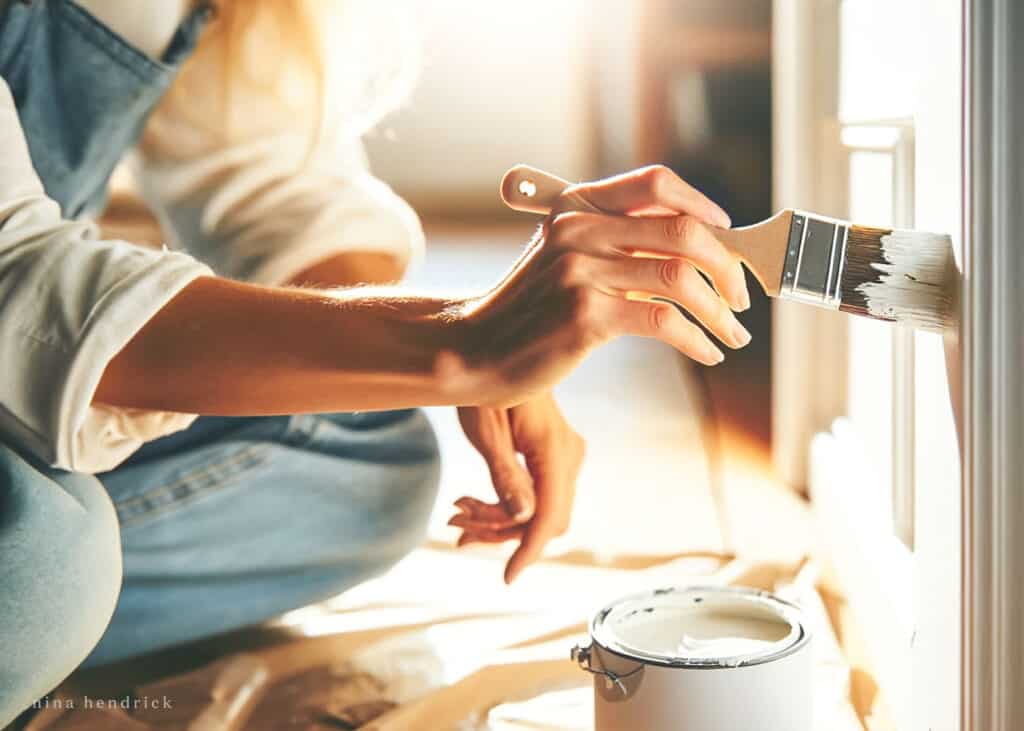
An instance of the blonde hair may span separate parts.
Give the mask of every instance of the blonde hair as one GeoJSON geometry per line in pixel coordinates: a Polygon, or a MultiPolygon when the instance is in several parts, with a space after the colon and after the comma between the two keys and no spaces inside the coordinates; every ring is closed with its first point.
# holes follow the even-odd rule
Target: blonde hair
{"type": "Polygon", "coordinates": [[[232,115],[242,113],[234,103],[236,96],[260,94],[293,108],[298,115],[308,116],[314,142],[326,131],[359,136],[405,99],[415,81],[419,50],[410,10],[394,0],[216,0],[214,17],[193,55],[186,63],[164,104],[175,108],[175,114],[210,120],[209,108],[196,115],[188,115],[190,85],[195,81],[208,86],[214,73],[221,89],[214,99],[204,98],[204,103],[218,105],[217,115],[224,123],[210,133],[230,136],[232,115]]]}

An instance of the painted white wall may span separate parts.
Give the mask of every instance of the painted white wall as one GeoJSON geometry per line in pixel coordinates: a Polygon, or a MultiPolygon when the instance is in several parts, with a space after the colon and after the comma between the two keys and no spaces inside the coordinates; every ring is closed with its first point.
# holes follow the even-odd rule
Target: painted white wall
{"type": "MultiPolygon", "coordinates": [[[[773,20],[773,208],[798,208],[840,218],[846,216],[846,163],[836,142],[838,136],[839,0],[775,0],[773,20]]],[[[808,485],[809,444],[816,433],[826,429],[844,412],[846,401],[846,316],[786,300],[773,301],[773,338],[772,401],[773,464],[782,482],[800,490],[808,485]]]]}
{"type": "MultiPolygon", "coordinates": [[[[915,334],[914,412],[915,422],[914,579],[916,637],[914,647],[913,674],[915,729],[938,731],[960,729],[960,625],[961,501],[960,454],[951,404],[941,336],[930,332],[915,334]]],[[[916,170],[914,223],[919,229],[950,232],[954,237],[954,250],[959,256],[962,200],[962,29],[960,0],[921,0],[926,11],[915,15],[917,64],[913,86],[916,170]]]]}

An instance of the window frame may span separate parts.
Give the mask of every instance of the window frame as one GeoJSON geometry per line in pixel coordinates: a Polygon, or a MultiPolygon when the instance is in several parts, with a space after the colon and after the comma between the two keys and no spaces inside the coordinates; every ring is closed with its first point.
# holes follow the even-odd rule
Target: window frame
{"type": "MultiPolygon", "coordinates": [[[[915,559],[913,554],[915,397],[914,384],[914,333],[907,328],[854,321],[842,328],[848,339],[848,402],[870,399],[872,394],[855,392],[861,387],[878,387],[863,383],[856,372],[858,353],[852,337],[885,338],[890,357],[887,367],[891,390],[891,405],[881,413],[891,427],[888,454],[880,454],[867,443],[869,425],[842,416],[812,440],[809,482],[810,496],[824,546],[846,592],[846,599],[864,632],[864,644],[888,714],[899,729],[914,729],[913,667],[916,620],[914,609],[915,559]]],[[[914,124],[912,119],[862,119],[851,122],[832,120],[825,125],[833,134],[823,142],[837,146],[835,157],[844,159],[847,181],[843,215],[849,217],[849,204],[856,192],[850,174],[855,153],[881,154],[891,157],[892,226],[912,226],[914,206],[914,124]]]]}
{"type": "Polygon", "coordinates": [[[963,219],[964,267],[959,348],[952,347],[951,363],[962,370],[963,518],[962,603],[961,728],[967,731],[1013,731],[1024,717],[1024,694],[1020,693],[1024,646],[1024,624],[1018,615],[1024,603],[1024,588],[1018,578],[1024,573],[1024,492],[1019,488],[1024,469],[1024,390],[1019,371],[1024,355],[1024,337],[1019,318],[1024,309],[1024,290],[1018,282],[1024,271],[1024,253],[1014,233],[1024,230],[1024,208],[1018,201],[1024,182],[1024,143],[1017,132],[1024,123],[1024,78],[1014,71],[1024,66],[1024,50],[1017,41],[1024,33],[1024,14],[1016,0],[965,0],[964,5],[964,215],[963,219]]]}
{"type": "MultiPolygon", "coordinates": [[[[890,326],[891,372],[891,452],[886,461],[890,468],[887,477],[891,502],[893,530],[910,550],[914,550],[915,504],[915,363],[916,359],[914,331],[906,325],[890,326]]],[[[915,131],[913,118],[900,118],[838,122],[841,148],[846,155],[862,152],[885,154],[892,158],[891,198],[892,202],[892,227],[913,228],[915,199],[915,131]]],[[[850,401],[857,397],[851,393],[850,401]]]]}

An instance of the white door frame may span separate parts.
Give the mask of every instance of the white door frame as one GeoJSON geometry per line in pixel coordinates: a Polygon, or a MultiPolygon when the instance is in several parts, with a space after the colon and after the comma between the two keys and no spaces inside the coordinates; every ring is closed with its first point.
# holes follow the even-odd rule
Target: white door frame
{"type": "MultiPolygon", "coordinates": [[[[773,183],[775,208],[797,207],[840,218],[847,217],[846,158],[838,151],[838,92],[839,0],[775,0],[773,23],[773,183]]],[[[773,460],[778,476],[785,483],[801,491],[808,486],[809,447],[815,434],[826,430],[845,411],[847,387],[846,315],[777,299],[773,303],[772,414],[773,460]],[[800,363],[815,363],[815,367],[795,368],[800,363]]]]}
{"type": "Polygon", "coordinates": [[[965,112],[964,289],[962,301],[963,434],[962,685],[962,728],[966,731],[1014,731],[1024,723],[1024,542],[1024,390],[1021,379],[1024,366],[1024,250],[1024,142],[1019,135],[1024,126],[1024,62],[1024,7],[1019,0],[965,0],[965,112]]]}

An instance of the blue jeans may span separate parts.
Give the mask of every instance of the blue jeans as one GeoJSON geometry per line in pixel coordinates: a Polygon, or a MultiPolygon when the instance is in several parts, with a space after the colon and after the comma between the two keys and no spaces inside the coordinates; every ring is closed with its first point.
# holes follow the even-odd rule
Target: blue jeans
{"type": "Polygon", "coordinates": [[[439,461],[434,433],[422,411],[248,418],[199,418],[190,429],[149,443],[116,470],[94,476],[65,472],[37,465],[0,444],[0,729],[82,664],[98,665],[163,647],[258,623],[284,612],[337,594],[384,571],[422,541],[438,487],[439,461]]]}

